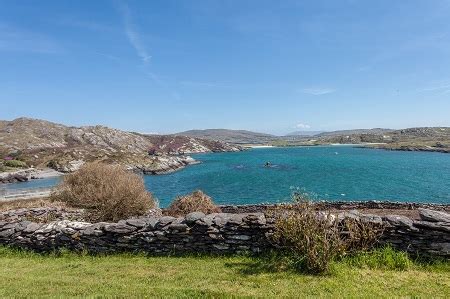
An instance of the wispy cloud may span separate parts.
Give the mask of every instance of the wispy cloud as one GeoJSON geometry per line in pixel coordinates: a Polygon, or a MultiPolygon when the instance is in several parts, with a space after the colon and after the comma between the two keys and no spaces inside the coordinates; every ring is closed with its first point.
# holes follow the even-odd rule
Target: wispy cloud
{"type": "Polygon", "coordinates": [[[115,4],[117,9],[121,15],[123,19],[124,30],[129,42],[134,49],[144,65],[140,67],[144,74],[154,82],[169,93],[170,97],[177,101],[181,101],[181,97],[179,93],[171,87],[167,80],[162,79],[160,76],[150,69],[150,61],[152,57],[148,52],[142,41],[141,36],[137,29],[132,16],[132,12],[128,4],[123,1],[118,0],[115,4]]]}
{"type": "Polygon", "coordinates": [[[64,49],[61,45],[51,38],[45,35],[31,31],[21,29],[3,24],[0,24],[0,51],[23,52],[27,52],[47,54],[56,54],[64,52],[64,49]]]}
{"type": "Polygon", "coordinates": [[[315,96],[328,94],[336,92],[336,90],[331,88],[322,88],[318,87],[320,88],[304,88],[300,89],[300,92],[312,95],[316,95],[315,96]]]}
{"type": "Polygon", "coordinates": [[[418,92],[438,92],[444,94],[449,93],[450,91],[450,80],[446,80],[442,81],[436,82],[434,84],[430,84],[429,86],[418,90],[418,92]]]}
{"type": "Polygon", "coordinates": [[[310,129],[311,127],[310,125],[301,123],[299,123],[295,125],[294,128],[297,129],[310,129]]]}
{"type": "Polygon", "coordinates": [[[124,30],[127,37],[130,43],[144,64],[148,64],[150,61],[152,56],[148,52],[146,48],[142,42],[141,37],[134,24],[131,11],[129,7],[126,3],[122,1],[118,1],[116,6],[118,10],[122,16],[124,24],[124,30]]]}

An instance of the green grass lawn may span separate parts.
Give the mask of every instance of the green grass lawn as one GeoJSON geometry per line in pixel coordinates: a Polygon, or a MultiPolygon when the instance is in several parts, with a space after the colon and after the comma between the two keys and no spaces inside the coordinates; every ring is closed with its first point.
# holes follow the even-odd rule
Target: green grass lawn
{"type": "Polygon", "coordinates": [[[392,267],[388,261],[365,263],[365,259],[376,260],[370,256],[338,262],[333,265],[332,273],[325,276],[315,276],[295,273],[291,271],[269,271],[260,258],[244,257],[148,257],[141,255],[128,255],[94,256],[70,254],[54,255],[42,255],[9,249],[0,247],[0,297],[55,297],[88,296],[149,297],[276,297],[282,296],[289,297],[319,296],[326,297],[406,297],[418,296],[426,298],[435,297],[450,298],[450,262],[443,262],[433,265],[403,264],[404,270],[393,270],[385,269],[392,267]]]}

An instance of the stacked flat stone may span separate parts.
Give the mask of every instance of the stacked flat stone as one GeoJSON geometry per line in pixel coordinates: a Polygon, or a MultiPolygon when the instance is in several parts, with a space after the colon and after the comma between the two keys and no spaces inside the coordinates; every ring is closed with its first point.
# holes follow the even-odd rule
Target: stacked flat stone
{"type": "Polygon", "coordinates": [[[381,241],[386,244],[389,244],[395,248],[422,256],[440,256],[450,258],[450,214],[440,211],[436,211],[428,209],[419,209],[420,220],[412,220],[404,216],[390,215],[383,217],[383,222],[386,228],[381,241]]]}
{"type": "MultiPolygon", "coordinates": [[[[263,252],[273,248],[270,238],[274,226],[273,221],[263,213],[215,213],[207,215],[200,212],[195,212],[179,218],[167,216],[134,218],[113,223],[89,223],[80,221],[60,220],[47,223],[37,223],[18,215],[29,215],[29,211],[22,209],[7,212],[8,218],[2,212],[0,219],[0,244],[41,251],[50,251],[62,248],[78,251],[85,250],[96,253],[131,252],[145,252],[153,254],[187,253],[192,252],[222,253],[263,252]]],[[[438,256],[450,258],[450,215],[445,212],[419,208],[420,220],[415,220],[402,216],[394,215],[382,216],[362,214],[355,210],[339,213],[335,219],[340,220],[348,217],[361,221],[375,223],[384,227],[380,241],[381,245],[388,244],[400,250],[422,256],[438,256]]]]}
{"type": "Polygon", "coordinates": [[[90,223],[64,220],[56,221],[46,224],[40,224],[26,220],[12,222],[0,221],[0,244],[17,246],[38,251],[50,251],[61,248],[66,248],[77,251],[82,250],[97,253],[103,253],[129,251],[134,252],[148,252],[154,254],[160,254],[176,252],[238,253],[245,252],[260,252],[265,250],[270,246],[266,233],[272,228],[267,222],[263,213],[234,214],[218,213],[206,215],[196,212],[190,214],[183,218],[176,218],[168,216],[122,220],[116,223],[90,223]]]}

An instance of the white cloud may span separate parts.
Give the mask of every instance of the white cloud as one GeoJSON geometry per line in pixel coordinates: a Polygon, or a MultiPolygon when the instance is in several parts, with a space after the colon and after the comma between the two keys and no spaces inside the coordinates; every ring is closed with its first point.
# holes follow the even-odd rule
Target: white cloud
{"type": "Polygon", "coordinates": [[[311,127],[311,126],[306,124],[300,123],[299,123],[295,125],[294,128],[299,129],[310,129],[311,127]]]}
{"type": "Polygon", "coordinates": [[[117,6],[119,11],[122,15],[124,23],[124,27],[125,33],[130,43],[136,51],[138,56],[139,56],[144,64],[148,64],[152,56],[147,52],[147,50],[143,44],[140,35],[136,29],[134,23],[132,19],[131,11],[129,7],[126,3],[122,2],[117,2],[117,6]]]}
{"type": "Polygon", "coordinates": [[[323,95],[333,93],[337,90],[330,88],[302,88],[304,89],[300,89],[300,92],[308,94],[317,96],[318,95],[323,95]]]}

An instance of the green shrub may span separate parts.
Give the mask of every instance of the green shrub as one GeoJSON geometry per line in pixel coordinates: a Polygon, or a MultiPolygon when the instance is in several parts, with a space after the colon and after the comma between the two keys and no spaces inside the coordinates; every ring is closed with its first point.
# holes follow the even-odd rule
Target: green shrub
{"type": "Polygon", "coordinates": [[[88,163],[83,166],[76,172],[65,176],[63,180],[51,197],[53,200],[63,202],[72,207],[85,209],[86,215],[86,219],[93,222],[106,221],[115,221],[145,214],[149,209],[155,207],[156,203],[151,194],[146,189],[142,177],[136,174],[126,171],[120,166],[97,163],[88,163]]]}
{"type": "Polygon", "coordinates": [[[27,167],[27,164],[25,162],[18,160],[7,160],[3,162],[4,166],[16,168],[23,168],[27,167]]]}
{"type": "Polygon", "coordinates": [[[183,216],[192,212],[202,212],[206,214],[213,213],[222,211],[214,203],[210,197],[201,191],[198,190],[189,195],[177,197],[171,204],[166,210],[165,208],[164,214],[176,217],[183,216]]]}
{"type": "Polygon", "coordinates": [[[370,251],[356,253],[356,254],[344,259],[347,264],[361,268],[379,269],[388,270],[407,270],[413,265],[413,261],[410,259],[409,255],[405,252],[394,250],[391,246],[387,246],[382,248],[378,248],[370,251]]]}
{"type": "Polygon", "coordinates": [[[291,205],[282,207],[272,212],[275,219],[275,227],[272,239],[278,247],[290,257],[292,264],[297,270],[317,274],[328,272],[332,261],[347,254],[370,248],[375,244],[381,232],[380,228],[372,224],[351,219],[338,220],[333,214],[324,212],[317,212],[311,202],[302,194],[295,194],[294,199],[295,203],[291,205]]]}

